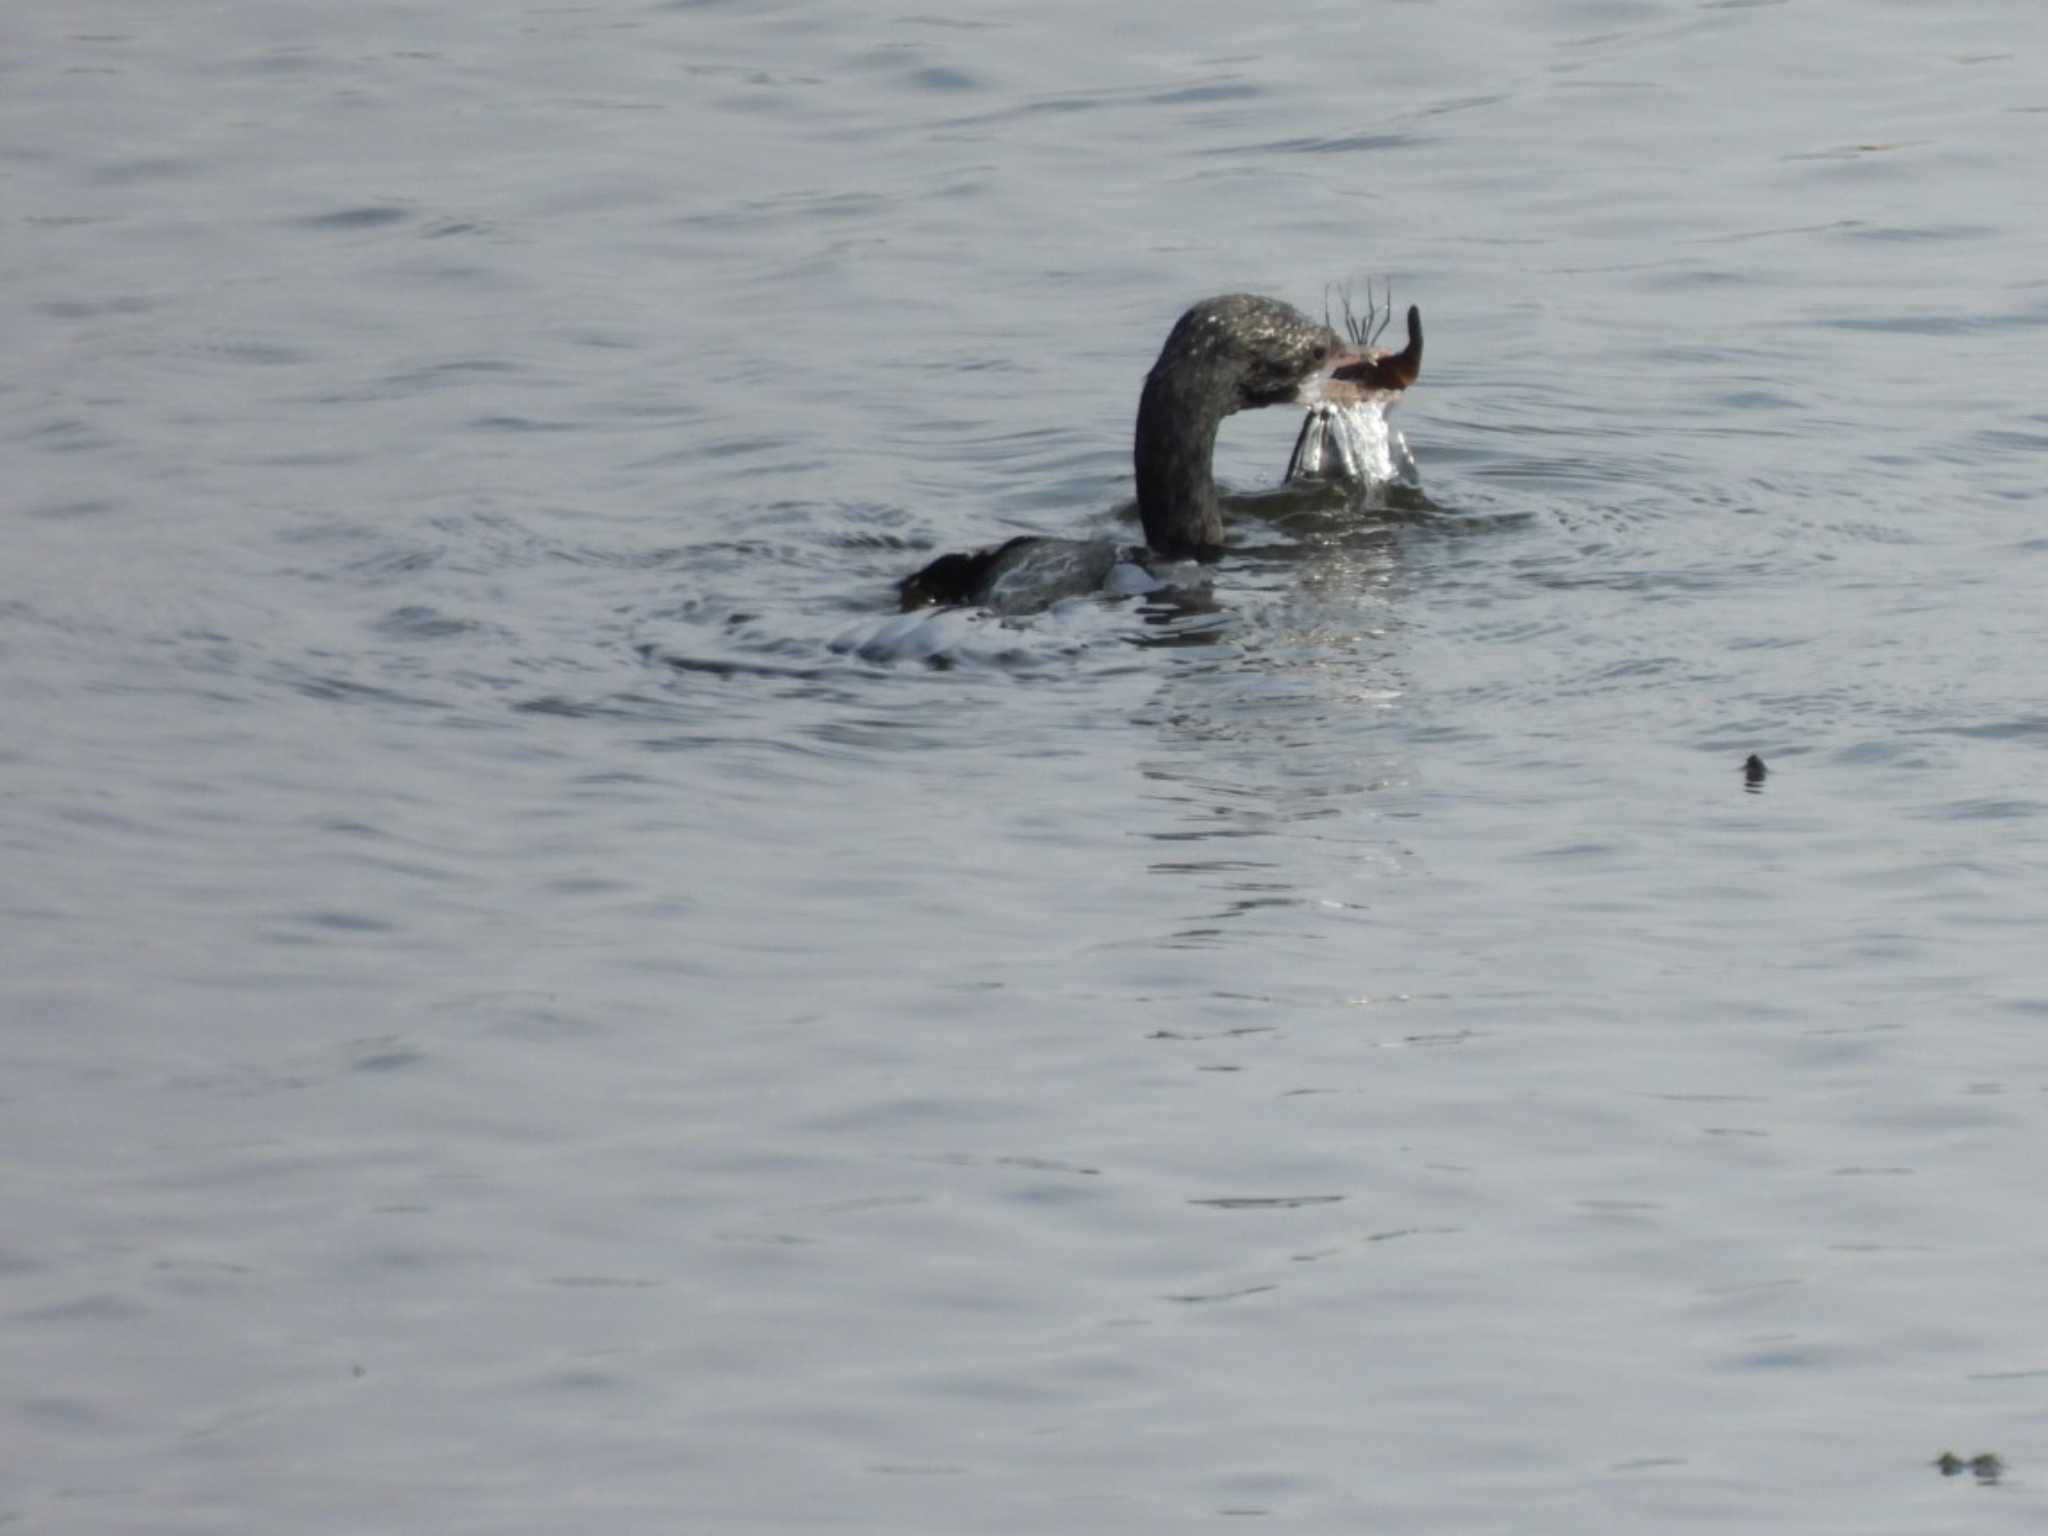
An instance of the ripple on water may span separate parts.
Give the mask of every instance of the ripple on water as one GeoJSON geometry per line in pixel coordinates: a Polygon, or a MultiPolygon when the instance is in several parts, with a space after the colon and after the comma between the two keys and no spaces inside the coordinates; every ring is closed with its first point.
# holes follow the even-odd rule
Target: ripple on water
{"type": "Polygon", "coordinates": [[[402,206],[383,204],[355,206],[302,217],[291,221],[298,228],[325,231],[357,231],[387,228],[411,220],[414,216],[413,210],[402,206]]]}
{"type": "Polygon", "coordinates": [[[1297,137],[1263,142],[1216,146],[1197,151],[1201,156],[1259,159],[1274,155],[1335,156],[1422,148],[1436,142],[1433,136],[1398,131],[1328,136],[1297,137]]]}
{"type": "Polygon", "coordinates": [[[408,605],[393,610],[373,625],[375,632],[388,638],[407,640],[432,641],[468,634],[482,627],[477,621],[450,617],[433,608],[421,605],[408,605]]]}

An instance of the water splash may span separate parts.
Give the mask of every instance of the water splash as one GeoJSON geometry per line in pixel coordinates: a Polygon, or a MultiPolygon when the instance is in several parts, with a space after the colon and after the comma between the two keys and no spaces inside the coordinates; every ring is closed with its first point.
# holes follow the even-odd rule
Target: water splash
{"type": "Polygon", "coordinates": [[[1369,486],[1395,483],[1420,484],[1415,462],[1399,429],[1389,421],[1385,397],[1359,401],[1319,404],[1310,410],[1296,442],[1286,473],[1289,481],[1328,480],[1369,486]]]}

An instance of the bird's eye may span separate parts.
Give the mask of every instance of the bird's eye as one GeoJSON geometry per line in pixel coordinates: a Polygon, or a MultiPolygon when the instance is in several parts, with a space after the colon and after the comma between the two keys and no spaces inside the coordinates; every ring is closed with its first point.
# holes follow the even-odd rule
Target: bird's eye
{"type": "Polygon", "coordinates": [[[1319,364],[1326,361],[1330,352],[1330,344],[1325,341],[1317,343],[1314,354],[1314,359],[1319,364]]]}

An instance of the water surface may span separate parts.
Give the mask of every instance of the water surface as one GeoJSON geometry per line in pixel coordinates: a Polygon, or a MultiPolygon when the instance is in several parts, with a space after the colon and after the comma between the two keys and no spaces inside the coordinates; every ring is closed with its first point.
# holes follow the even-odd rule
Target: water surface
{"type": "Polygon", "coordinates": [[[1302,1531],[2034,1530],[2048,1457],[2033,1206],[2048,1086],[2043,651],[2043,28],[2022,4],[1181,5],[1151,18],[1070,3],[911,13],[841,4],[91,8],[30,0],[0,26],[1,326],[0,869],[2,1524],[35,1531],[1175,1531],[1258,1517],[1302,1531]],[[1429,317],[1429,367],[1398,413],[1423,489],[1371,501],[1271,496],[1299,418],[1233,418],[1219,452],[1239,542],[1204,604],[1077,603],[1028,623],[891,614],[889,583],[938,552],[1025,532],[1123,532],[1137,384],[1186,302],[1247,287],[1319,308],[1327,284],[1373,277],[1429,317]],[[2006,1458],[1998,1488],[1932,1470],[1941,1450],[2006,1458]]]}

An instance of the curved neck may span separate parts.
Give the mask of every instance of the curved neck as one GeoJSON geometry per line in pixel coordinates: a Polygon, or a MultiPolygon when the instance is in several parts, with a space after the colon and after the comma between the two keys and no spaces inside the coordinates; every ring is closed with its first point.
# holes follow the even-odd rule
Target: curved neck
{"type": "Polygon", "coordinates": [[[1223,526],[1214,488],[1212,458],[1222,412],[1210,401],[1182,386],[1162,364],[1149,374],[1141,398],[1134,440],[1135,475],[1139,508],[1147,543],[1152,550],[1171,558],[1215,558],[1223,545],[1223,526]]]}

